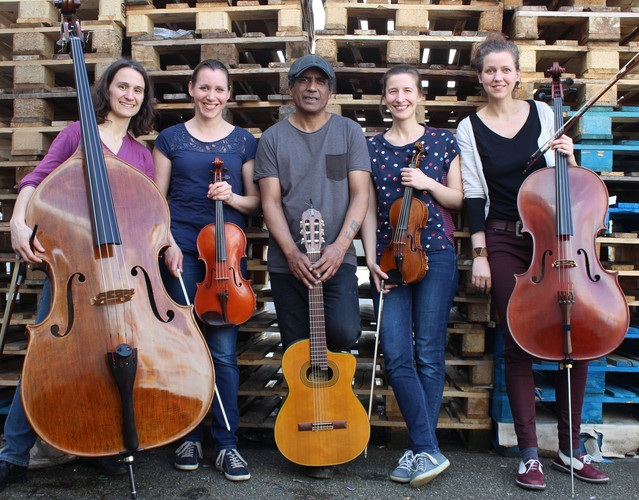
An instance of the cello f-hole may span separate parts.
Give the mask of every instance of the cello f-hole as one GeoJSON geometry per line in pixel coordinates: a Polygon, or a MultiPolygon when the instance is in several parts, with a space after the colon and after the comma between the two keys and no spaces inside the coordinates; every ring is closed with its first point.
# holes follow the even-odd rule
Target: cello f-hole
{"type": "Polygon", "coordinates": [[[539,277],[534,276],[530,279],[533,283],[537,284],[541,283],[544,279],[545,278],[546,260],[546,256],[551,255],[554,253],[550,250],[546,250],[543,255],[541,259],[541,276],[539,277]]]}
{"type": "Polygon", "coordinates": [[[158,309],[155,301],[153,288],[149,277],[145,269],[140,266],[134,266],[131,270],[131,276],[138,276],[138,270],[140,270],[144,278],[146,287],[147,295],[151,307],[154,315],[158,320],[164,323],[169,323],[173,320],[175,316],[175,312],[170,309],[166,311],[167,320],[162,318],[158,309]]]}
{"type": "Polygon", "coordinates": [[[587,274],[588,278],[593,282],[597,282],[601,279],[600,275],[595,273],[594,276],[591,271],[590,260],[588,254],[588,252],[584,249],[581,248],[577,250],[577,254],[579,255],[583,254],[585,261],[585,267],[587,274]]]}

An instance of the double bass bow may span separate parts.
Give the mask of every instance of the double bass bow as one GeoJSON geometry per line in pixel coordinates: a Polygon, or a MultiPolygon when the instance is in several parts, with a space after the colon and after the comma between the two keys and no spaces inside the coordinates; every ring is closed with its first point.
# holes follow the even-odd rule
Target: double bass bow
{"type": "MultiPolygon", "coordinates": [[[[243,278],[240,267],[241,259],[245,257],[246,237],[241,228],[234,224],[224,222],[223,205],[222,200],[215,200],[216,222],[207,225],[199,232],[196,244],[200,258],[206,264],[205,279],[198,284],[194,300],[195,312],[204,323],[214,326],[237,325],[245,323],[252,315],[255,310],[256,300],[250,281],[243,278]]],[[[215,157],[214,183],[223,181],[223,161],[215,157]]]]}
{"type": "MultiPolygon", "coordinates": [[[[123,453],[130,466],[133,452],[164,445],[186,434],[204,418],[212,400],[214,381],[213,365],[204,339],[195,321],[191,307],[177,305],[166,293],[159,272],[158,253],[169,244],[169,210],[162,193],[144,174],[102,148],[82,50],[82,33],[74,13],[79,1],[55,0],[63,14],[62,39],[71,46],[82,134],[81,144],[73,155],[44,179],[32,195],[26,210],[26,225],[38,224],[38,239],[46,250],[38,255],[47,265],[52,294],[50,313],[42,323],[29,327],[30,340],[22,372],[21,394],[26,416],[37,434],[53,447],[70,454],[96,457],[123,453]]],[[[129,468],[133,497],[135,493],[131,466],[129,468]]]]}
{"type": "MultiPolygon", "coordinates": [[[[367,413],[353,391],[352,382],[356,367],[356,359],[349,353],[335,353],[327,350],[324,315],[323,285],[318,283],[309,292],[310,339],[297,341],[288,347],[282,359],[282,370],[289,387],[289,393],[277,416],[274,429],[276,443],[281,453],[292,462],[306,466],[329,466],[347,462],[357,457],[367,445],[371,433],[367,413]]],[[[323,237],[323,223],[320,212],[313,207],[303,212],[301,224],[302,239],[311,263],[319,261],[323,237]]]]}
{"type": "MultiPolygon", "coordinates": [[[[428,269],[428,258],[425,251],[421,245],[421,233],[428,220],[428,209],[425,203],[420,199],[413,197],[413,190],[412,186],[406,186],[402,197],[395,200],[391,206],[389,214],[389,221],[393,230],[391,242],[384,248],[379,267],[389,276],[388,283],[397,284],[409,284],[421,281],[428,269]]],[[[408,168],[419,168],[420,159],[423,152],[423,143],[419,140],[414,146],[416,150],[408,168]]]]}

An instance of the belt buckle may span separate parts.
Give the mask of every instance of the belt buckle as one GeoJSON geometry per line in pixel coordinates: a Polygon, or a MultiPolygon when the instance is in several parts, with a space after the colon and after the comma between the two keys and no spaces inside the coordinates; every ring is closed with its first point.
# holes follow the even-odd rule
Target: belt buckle
{"type": "Polygon", "coordinates": [[[515,224],[515,236],[518,237],[522,238],[523,236],[523,234],[521,232],[522,224],[520,220],[517,220],[515,224]]]}

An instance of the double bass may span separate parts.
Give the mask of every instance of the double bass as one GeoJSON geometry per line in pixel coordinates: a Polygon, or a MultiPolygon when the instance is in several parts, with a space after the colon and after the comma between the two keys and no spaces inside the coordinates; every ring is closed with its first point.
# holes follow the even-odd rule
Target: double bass
{"type": "MultiPolygon", "coordinates": [[[[516,284],[508,305],[507,320],[514,339],[520,347],[534,357],[554,361],[591,360],[604,356],[614,350],[623,340],[629,327],[629,312],[627,303],[616,274],[605,270],[599,260],[595,246],[595,239],[598,233],[606,228],[605,220],[608,204],[608,193],[604,183],[597,174],[583,167],[568,167],[565,155],[556,151],[556,165],[535,171],[525,180],[520,189],[517,202],[523,231],[531,234],[534,246],[532,262],[524,274],[516,275],[516,284]]],[[[557,62],[549,71],[553,79],[553,101],[556,130],[562,130],[563,90],[560,79],[563,70],[557,62]]]]}
{"type": "Polygon", "coordinates": [[[169,245],[169,211],[165,199],[155,184],[142,173],[102,148],[83,55],[80,26],[73,15],[78,1],[55,1],[64,14],[63,34],[72,51],[82,134],[80,146],[72,156],[43,180],[31,197],[26,210],[26,223],[30,226],[38,225],[38,237],[46,251],[37,255],[47,264],[52,293],[50,313],[42,323],[28,327],[30,340],[22,371],[21,394],[26,415],[34,430],[45,442],[66,453],[83,456],[104,456],[125,453],[130,458],[133,451],[162,446],[185,435],[204,418],[212,401],[214,382],[213,366],[206,344],[193,316],[192,308],[178,305],[166,293],[159,272],[158,253],[169,245]]]}
{"type": "MultiPolygon", "coordinates": [[[[246,237],[241,228],[234,224],[224,222],[223,205],[222,200],[215,200],[216,222],[207,225],[199,232],[196,243],[200,260],[204,261],[206,268],[204,281],[198,283],[194,301],[195,312],[204,323],[214,326],[239,325],[245,323],[252,315],[255,310],[256,300],[250,281],[243,278],[240,267],[241,259],[245,257],[246,237]]],[[[223,178],[223,161],[216,157],[214,163],[214,182],[221,182],[223,178]]]]}
{"type": "MultiPolygon", "coordinates": [[[[282,359],[282,370],[289,387],[289,393],[277,416],[274,430],[276,443],[281,453],[292,462],[306,466],[325,466],[341,464],[356,458],[366,447],[371,432],[367,412],[352,391],[352,382],[356,367],[356,359],[349,353],[335,353],[327,350],[324,316],[323,285],[319,282],[309,292],[310,339],[297,341],[288,347],[282,359]]],[[[323,233],[323,222],[319,211],[311,208],[303,213],[301,224],[302,239],[309,259],[313,264],[319,260],[323,233]]]]}
{"type": "MultiPolygon", "coordinates": [[[[384,249],[380,262],[380,267],[389,277],[386,283],[401,284],[409,284],[421,281],[428,269],[428,258],[425,251],[421,245],[421,233],[428,220],[428,209],[425,203],[420,199],[413,197],[413,190],[412,186],[406,186],[402,197],[394,201],[389,212],[389,222],[393,230],[391,241],[384,249]]],[[[420,140],[415,145],[416,150],[408,168],[419,168],[420,159],[423,152],[423,144],[420,140]]]]}

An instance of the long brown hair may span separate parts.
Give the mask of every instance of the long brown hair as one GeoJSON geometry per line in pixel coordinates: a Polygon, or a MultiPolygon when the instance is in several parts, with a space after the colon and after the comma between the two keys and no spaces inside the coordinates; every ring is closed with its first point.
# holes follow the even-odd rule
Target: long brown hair
{"type": "Polygon", "coordinates": [[[144,68],[139,62],[127,59],[119,59],[111,64],[95,84],[93,90],[93,97],[97,123],[100,124],[105,123],[107,115],[111,109],[109,101],[109,88],[116,73],[123,68],[132,68],[141,74],[145,83],[143,101],[137,114],[130,119],[128,130],[136,137],[149,133],[153,128],[156,113],[153,107],[153,89],[149,78],[144,68]]]}

